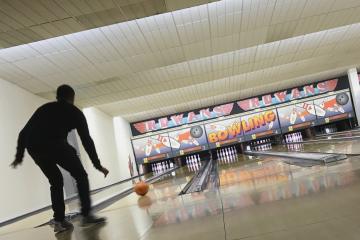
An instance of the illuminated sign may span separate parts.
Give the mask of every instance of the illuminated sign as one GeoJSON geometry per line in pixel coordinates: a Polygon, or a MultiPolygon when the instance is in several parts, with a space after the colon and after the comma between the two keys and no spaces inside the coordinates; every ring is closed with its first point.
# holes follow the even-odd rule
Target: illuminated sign
{"type": "Polygon", "coordinates": [[[211,148],[212,147],[218,147],[229,144],[233,144],[233,143],[242,141],[243,139],[243,134],[240,118],[232,118],[234,119],[230,119],[211,123],[205,125],[205,127],[207,135],[208,142],[211,148]]]}
{"type": "Polygon", "coordinates": [[[132,140],[135,157],[138,163],[145,163],[149,162],[163,159],[168,158],[172,156],[171,147],[171,143],[176,144],[173,139],[169,138],[168,133],[164,134],[160,134],[144,138],[136,139],[132,140]]]}
{"type": "Polygon", "coordinates": [[[278,128],[279,130],[279,125],[277,113],[275,109],[271,109],[273,110],[269,110],[248,115],[241,117],[241,125],[244,132],[244,135],[247,135],[246,140],[256,139],[260,137],[263,137],[279,133],[278,128]]]}
{"type": "Polygon", "coordinates": [[[341,78],[324,81],[304,86],[263,95],[256,97],[238,101],[191,111],[172,115],[150,120],[133,123],[131,123],[131,129],[134,136],[179,126],[192,123],[216,118],[245,112],[251,110],[287,102],[298,99],[314,96],[328,92],[344,89],[349,87],[349,83],[346,76],[341,78]]]}
{"type": "Polygon", "coordinates": [[[238,101],[237,103],[241,109],[246,111],[258,108],[286,102],[298,99],[312,96],[323,93],[329,92],[335,90],[339,79],[332,79],[334,80],[329,80],[315,84],[304,86],[300,88],[294,88],[290,90],[286,90],[278,92],[272,94],[262,95],[264,96],[238,101]]]}
{"type": "MultiPolygon", "coordinates": [[[[305,102],[301,102],[283,107],[277,108],[280,123],[282,132],[287,132],[305,128],[309,127],[315,124],[316,116],[316,108],[319,107],[314,105],[313,101],[307,101],[305,102]]],[[[318,111],[320,115],[323,112],[318,111]]]]}
{"type": "Polygon", "coordinates": [[[175,156],[184,155],[188,153],[201,151],[204,150],[208,149],[208,146],[205,131],[203,126],[193,126],[195,127],[187,128],[171,132],[169,132],[169,136],[172,141],[175,142],[171,144],[172,148],[172,151],[175,156]]]}
{"type": "MultiPolygon", "coordinates": [[[[166,117],[160,118],[156,120],[152,120],[136,123],[131,124],[140,134],[143,133],[174,127],[186,124],[204,120],[211,119],[218,117],[229,115],[233,109],[234,103],[226,104],[209,108],[203,109],[196,111],[188,112],[187,114],[183,113],[166,117]]],[[[132,132],[134,133],[134,128],[132,132]]]]}
{"type": "Polygon", "coordinates": [[[341,92],[334,95],[316,99],[314,101],[314,105],[318,107],[316,109],[317,117],[317,124],[322,124],[353,117],[354,115],[352,103],[350,95],[350,92],[341,92]]]}

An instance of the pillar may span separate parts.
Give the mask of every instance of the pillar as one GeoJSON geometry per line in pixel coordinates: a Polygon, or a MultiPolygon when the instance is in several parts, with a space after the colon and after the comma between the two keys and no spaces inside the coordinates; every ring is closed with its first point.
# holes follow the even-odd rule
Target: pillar
{"type": "Polygon", "coordinates": [[[350,85],[354,107],[356,115],[357,125],[359,125],[360,123],[360,85],[358,73],[356,68],[352,68],[347,71],[347,72],[350,85]]]}

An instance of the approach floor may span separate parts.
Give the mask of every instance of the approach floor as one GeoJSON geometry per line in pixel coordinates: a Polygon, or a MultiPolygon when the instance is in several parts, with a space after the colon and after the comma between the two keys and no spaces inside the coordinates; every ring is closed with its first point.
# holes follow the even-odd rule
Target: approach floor
{"type": "MultiPolygon", "coordinates": [[[[13,231],[2,234],[0,229],[0,240],[41,239],[47,240],[56,239],[82,240],[89,239],[98,240],[127,239],[155,240],[200,239],[249,239],[253,240],[268,239],[359,239],[360,229],[360,156],[351,156],[346,160],[339,163],[327,166],[317,166],[306,168],[285,164],[281,158],[268,157],[251,159],[247,156],[239,155],[237,160],[223,161],[219,164],[219,176],[220,186],[218,190],[178,196],[178,194],[194,173],[185,168],[178,169],[174,175],[169,175],[152,184],[149,192],[146,197],[141,198],[133,193],[102,210],[97,214],[108,218],[108,223],[90,228],[81,228],[76,221],[74,231],[56,236],[52,233],[52,228],[48,226],[37,228],[22,228],[16,231],[16,224],[13,224],[13,231]]],[[[314,144],[310,151],[323,150],[323,146],[314,144]]],[[[347,140],[344,144],[359,144],[347,140]]]]}

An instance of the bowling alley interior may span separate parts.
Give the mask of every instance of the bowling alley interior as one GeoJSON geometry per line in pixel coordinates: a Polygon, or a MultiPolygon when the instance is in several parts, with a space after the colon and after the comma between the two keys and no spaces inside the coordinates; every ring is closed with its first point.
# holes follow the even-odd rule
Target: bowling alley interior
{"type": "Polygon", "coordinates": [[[189,240],[193,239],[220,240],[281,240],[285,239],[308,240],[359,240],[360,233],[360,0],[0,0],[0,123],[1,127],[0,156],[0,240],[189,240]]]}

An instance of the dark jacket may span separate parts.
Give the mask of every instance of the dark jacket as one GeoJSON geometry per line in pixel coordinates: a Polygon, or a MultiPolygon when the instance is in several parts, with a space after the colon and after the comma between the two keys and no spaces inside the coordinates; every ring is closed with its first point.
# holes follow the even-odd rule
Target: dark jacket
{"type": "Polygon", "coordinates": [[[60,101],[56,102],[52,102],[45,104],[37,109],[20,133],[18,139],[18,144],[17,148],[16,159],[22,159],[24,154],[25,148],[29,148],[38,149],[38,151],[48,151],[62,145],[68,145],[67,136],[71,130],[76,129],[79,135],[83,145],[91,160],[95,168],[101,169],[101,165],[96,151],[94,143],[89,133],[87,122],[85,117],[81,110],[80,110],[75,106],[64,101],[60,101]]]}

